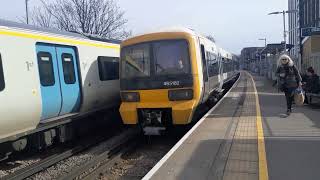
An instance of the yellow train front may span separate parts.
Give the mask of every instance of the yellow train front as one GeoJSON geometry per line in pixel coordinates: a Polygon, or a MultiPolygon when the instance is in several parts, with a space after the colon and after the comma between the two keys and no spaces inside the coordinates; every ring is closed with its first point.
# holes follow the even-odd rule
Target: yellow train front
{"type": "Polygon", "coordinates": [[[210,93],[222,86],[222,81],[220,77],[220,64],[218,56],[218,49],[213,42],[209,41],[205,38],[199,36],[189,29],[178,29],[180,30],[162,31],[150,33],[134,37],[125,41],[121,45],[120,84],[122,102],[120,111],[124,124],[133,125],[141,125],[144,129],[149,128],[163,128],[178,125],[184,125],[189,124],[198,105],[204,102],[208,99],[210,93]],[[208,64],[209,54],[213,60],[213,54],[217,54],[215,58],[216,64],[214,76],[208,76],[207,68],[202,68],[208,64]],[[209,85],[210,81],[214,82],[209,85]]]}

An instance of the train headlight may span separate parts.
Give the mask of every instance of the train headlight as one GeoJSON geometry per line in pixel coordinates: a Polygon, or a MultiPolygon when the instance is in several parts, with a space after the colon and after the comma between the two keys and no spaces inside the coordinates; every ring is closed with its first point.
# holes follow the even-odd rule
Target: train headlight
{"type": "Polygon", "coordinates": [[[121,98],[123,102],[139,102],[140,100],[140,96],[138,92],[122,92],[121,94],[121,98]]]}
{"type": "Polygon", "coordinates": [[[176,101],[189,100],[193,99],[193,90],[191,89],[181,89],[179,90],[169,90],[168,96],[170,101],[176,101]]]}

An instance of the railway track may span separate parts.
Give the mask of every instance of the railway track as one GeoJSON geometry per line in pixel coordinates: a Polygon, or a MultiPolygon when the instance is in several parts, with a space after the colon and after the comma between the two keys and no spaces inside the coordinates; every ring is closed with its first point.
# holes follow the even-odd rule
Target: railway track
{"type": "MultiPolygon", "coordinates": [[[[66,175],[62,176],[61,178],[75,177],[79,174],[83,174],[79,172],[85,172],[85,167],[89,167],[88,163],[93,164],[95,163],[98,164],[98,160],[103,157],[108,157],[109,159],[120,152],[122,147],[123,147],[124,143],[130,141],[134,135],[139,133],[139,131],[135,129],[129,129],[119,135],[108,140],[104,137],[100,137],[91,142],[82,144],[70,149],[63,151],[58,152],[38,162],[26,167],[16,171],[15,172],[1,178],[5,180],[19,180],[28,178],[33,176],[40,172],[45,170],[50,167],[81,152],[85,151],[99,144],[104,141],[110,142],[112,148],[99,155],[95,157],[87,163],[81,168],[76,168],[77,171],[72,171],[66,175]]],[[[96,154],[97,152],[94,151],[90,153],[96,154]]]]}
{"type": "Polygon", "coordinates": [[[96,179],[105,171],[113,166],[115,162],[119,161],[120,160],[122,155],[124,155],[132,150],[137,147],[141,138],[139,138],[140,133],[139,130],[134,132],[130,132],[126,138],[122,139],[115,144],[113,148],[104,152],[100,154],[83,165],[64,175],[58,178],[60,180],[67,180],[74,179],[78,178],[88,180],[96,179]]]}

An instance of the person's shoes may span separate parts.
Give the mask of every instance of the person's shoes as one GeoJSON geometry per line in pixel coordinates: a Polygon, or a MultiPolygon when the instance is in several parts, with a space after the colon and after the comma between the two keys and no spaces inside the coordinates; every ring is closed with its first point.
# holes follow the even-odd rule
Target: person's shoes
{"type": "Polygon", "coordinates": [[[288,116],[291,114],[292,110],[290,109],[288,109],[286,113],[288,116]]]}

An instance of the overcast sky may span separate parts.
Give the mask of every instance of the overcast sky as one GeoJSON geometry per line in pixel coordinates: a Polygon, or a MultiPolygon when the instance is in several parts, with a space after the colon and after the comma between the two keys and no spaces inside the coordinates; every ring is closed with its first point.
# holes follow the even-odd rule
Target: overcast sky
{"type": "MultiPolygon", "coordinates": [[[[218,45],[238,55],[243,47],[254,46],[264,46],[264,42],[257,39],[267,37],[268,43],[278,43],[282,41],[283,33],[282,15],[277,15],[267,16],[269,12],[282,10],[288,8],[287,4],[288,0],[134,0],[116,0],[118,4],[126,13],[126,17],[129,21],[128,28],[132,29],[134,34],[163,27],[178,26],[190,27],[200,33],[214,35],[218,45]]],[[[0,19],[17,20],[25,15],[24,0],[2,0],[0,8],[0,19]]],[[[39,4],[39,0],[30,0],[31,7],[39,4]]]]}

